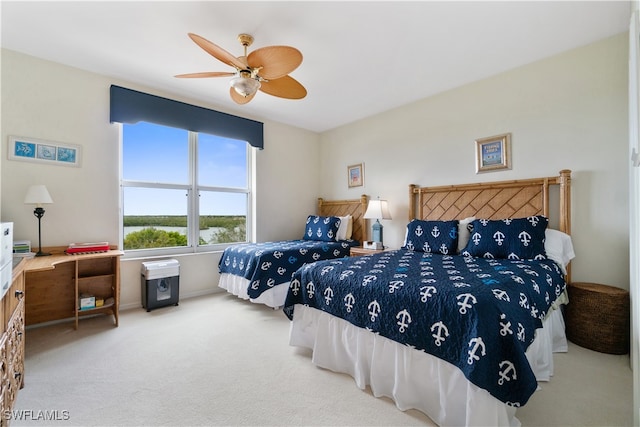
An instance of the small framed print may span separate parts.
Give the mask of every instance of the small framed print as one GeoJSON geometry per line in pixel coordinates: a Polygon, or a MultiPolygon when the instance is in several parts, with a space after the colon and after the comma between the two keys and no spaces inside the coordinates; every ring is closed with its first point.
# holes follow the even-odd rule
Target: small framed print
{"type": "Polygon", "coordinates": [[[47,141],[39,139],[9,136],[8,155],[9,160],[25,161],[56,165],[79,167],[81,158],[81,147],[77,145],[47,141]]]}
{"type": "Polygon", "coordinates": [[[363,165],[362,163],[353,165],[348,166],[348,188],[354,187],[363,186],[364,182],[363,169],[363,165]]]}
{"type": "Polygon", "coordinates": [[[511,134],[508,133],[476,140],[476,173],[486,172],[507,169],[511,169],[511,134]]]}

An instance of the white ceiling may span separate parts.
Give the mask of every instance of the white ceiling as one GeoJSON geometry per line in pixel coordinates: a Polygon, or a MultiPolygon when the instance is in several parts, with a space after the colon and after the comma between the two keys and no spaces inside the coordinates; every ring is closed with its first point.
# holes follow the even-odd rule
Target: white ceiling
{"type": "Polygon", "coordinates": [[[320,132],[583,45],[623,32],[628,29],[631,8],[629,1],[506,1],[496,2],[474,1],[388,1],[323,2],[173,1],[69,1],[1,1],[1,44],[4,48],[139,84],[203,102],[226,111],[259,120],[273,120],[313,131],[320,132]],[[308,96],[301,100],[286,100],[259,92],[249,104],[239,106],[229,99],[229,78],[177,79],[176,74],[206,71],[234,71],[200,49],[187,35],[188,31],[198,34],[238,56],[244,51],[237,39],[239,33],[251,33],[256,40],[249,50],[271,45],[289,45],[298,48],[304,56],[303,64],[290,74],[307,88],[308,96]]]}

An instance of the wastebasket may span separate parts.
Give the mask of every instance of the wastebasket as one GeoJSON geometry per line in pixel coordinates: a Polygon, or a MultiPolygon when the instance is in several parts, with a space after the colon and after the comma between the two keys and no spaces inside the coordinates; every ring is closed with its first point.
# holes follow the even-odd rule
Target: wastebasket
{"type": "Polygon", "coordinates": [[[142,305],[148,312],[153,309],[171,305],[178,305],[179,301],[179,262],[173,258],[167,260],[148,262],[143,262],[141,266],[141,287],[142,305]]]}

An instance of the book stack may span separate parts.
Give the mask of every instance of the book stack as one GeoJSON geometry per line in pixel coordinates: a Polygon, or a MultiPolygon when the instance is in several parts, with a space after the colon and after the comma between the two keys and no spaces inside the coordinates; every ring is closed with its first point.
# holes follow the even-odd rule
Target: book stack
{"type": "Polygon", "coordinates": [[[24,257],[30,257],[35,255],[31,250],[31,244],[29,240],[17,240],[13,242],[13,256],[24,257]]]}
{"type": "Polygon", "coordinates": [[[81,254],[94,253],[107,252],[110,248],[108,242],[89,242],[87,243],[71,243],[65,251],[68,254],[81,254]]]}

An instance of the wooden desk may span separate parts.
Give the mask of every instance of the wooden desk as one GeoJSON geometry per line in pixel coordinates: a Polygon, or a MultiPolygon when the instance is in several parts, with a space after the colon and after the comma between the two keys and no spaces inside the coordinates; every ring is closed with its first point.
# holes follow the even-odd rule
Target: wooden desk
{"type": "Polygon", "coordinates": [[[64,253],[65,247],[43,248],[43,251],[51,253],[51,256],[37,257],[27,259],[24,266],[25,288],[25,321],[26,325],[71,318],[75,318],[75,326],[77,330],[79,318],[84,315],[95,314],[110,314],[114,316],[115,326],[118,326],[118,319],[120,292],[120,257],[124,252],[115,249],[100,253],[68,255],[64,253]],[[84,292],[104,299],[104,306],[80,310],[78,296],[84,292]]]}

